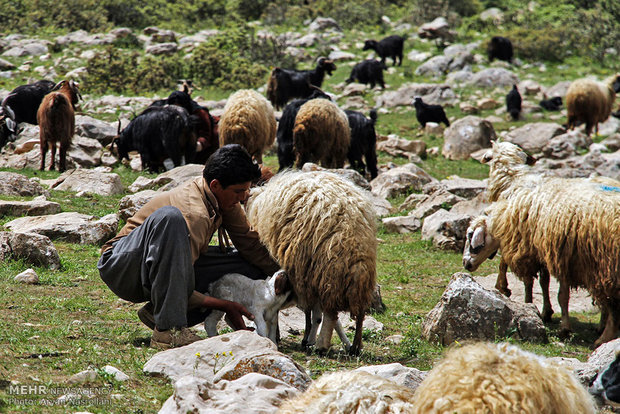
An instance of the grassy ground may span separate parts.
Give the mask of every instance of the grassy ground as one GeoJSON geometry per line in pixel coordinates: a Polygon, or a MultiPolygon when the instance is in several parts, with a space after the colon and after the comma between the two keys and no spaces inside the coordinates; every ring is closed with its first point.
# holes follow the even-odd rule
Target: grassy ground
{"type": "MultiPolygon", "coordinates": [[[[147,376],[142,373],[142,366],[156,352],[148,347],[150,332],[136,317],[138,306],[118,299],[100,280],[96,267],[100,247],[55,243],[61,257],[62,269],[55,271],[35,267],[40,279],[40,285],[20,285],[13,281],[14,276],[30,267],[21,261],[7,260],[0,267],[0,358],[0,412],[68,412],[67,405],[41,407],[41,399],[55,400],[59,395],[15,394],[8,384],[45,385],[49,391],[68,386],[67,380],[71,375],[89,368],[97,370],[97,378],[79,387],[92,387],[98,400],[79,399],[70,407],[74,411],[137,413],[156,412],[173,391],[167,380],[147,376]],[[119,383],[101,369],[106,365],[112,365],[129,375],[130,381],[119,383]]],[[[430,369],[443,352],[443,347],[421,340],[421,321],[437,302],[454,272],[462,271],[460,253],[440,251],[422,239],[419,232],[404,235],[388,233],[379,226],[378,277],[387,311],[373,316],[385,325],[383,333],[365,332],[363,353],[354,359],[342,353],[336,339],[331,353],[324,357],[301,349],[301,337],[285,338],[280,349],[290,355],[316,377],[326,371],[364,365],[397,362],[423,370],[430,369]],[[403,335],[403,341],[397,346],[385,338],[396,334],[403,335]]],[[[548,327],[550,343],[539,345],[519,343],[522,347],[542,355],[574,357],[585,361],[595,338],[596,316],[572,313],[574,336],[564,341],[558,340],[559,314],[555,315],[548,327]]],[[[400,108],[389,114],[380,115],[377,126],[378,134],[394,133],[406,139],[424,139],[429,147],[443,145],[442,137],[424,135],[419,128],[412,108],[400,108]]],[[[117,211],[121,196],[106,197],[92,196],[78,198],[71,192],[50,191],[50,200],[60,203],[63,211],[76,211],[100,216],[117,211]]],[[[451,175],[480,179],[488,175],[487,167],[474,161],[448,161],[439,156],[424,160],[421,167],[440,180],[451,175]]],[[[607,75],[596,68],[586,68],[572,61],[547,66],[547,71],[515,68],[522,80],[530,76],[546,86],[589,73],[607,75]]],[[[392,91],[405,82],[440,82],[413,75],[418,64],[406,60],[393,74],[386,74],[386,82],[392,91]]],[[[470,87],[454,89],[463,100],[477,92],[486,97],[493,97],[502,105],[506,90],[474,90],[470,87]]],[[[326,88],[343,81],[349,75],[350,67],[342,63],[331,78],[326,79],[326,88]]],[[[139,175],[122,166],[116,170],[126,187],[139,175]]],[[[195,95],[207,99],[221,99],[229,94],[221,91],[200,90],[195,95]]],[[[409,41],[405,49],[431,50],[435,53],[434,46],[429,42],[409,41]]],[[[496,272],[499,258],[484,264],[475,274],[482,275],[496,272]]],[[[57,177],[59,173],[25,170],[16,172],[45,179],[57,177]]],[[[532,122],[532,118],[513,123],[503,122],[495,125],[497,132],[532,122]]],[[[379,153],[380,164],[407,162],[379,153]]],[[[463,117],[457,106],[445,109],[451,118],[463,117]]],[[[276,167],[277,161],[273,154],[266,157],[266,164],[276,167]]],[[[376,91],[370,91],[364,98],[372,106],[376,91]]],[[[390,201],[396,207],[404,200],[402,196],[390,201]]],[[[496,110],[486,110],[478,116],[494,115],[496,110]]],[[[0,225],[14,218],[1,216],[0,225]]],[[[15,87],[0,81],[0,87],[15,87]]],[[[497,337],[496,341],[515,340],[497,337]]]]}

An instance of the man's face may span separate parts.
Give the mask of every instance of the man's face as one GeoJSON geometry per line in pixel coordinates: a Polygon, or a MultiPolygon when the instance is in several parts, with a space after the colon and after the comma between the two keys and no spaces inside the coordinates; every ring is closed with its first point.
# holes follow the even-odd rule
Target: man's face
{"type": "Polygon", "coordinates": [[[217,199],[220,209],[225,210],[230,209],[240,202],[243,202],[248,199],[251,182],[230,185],[224,189],[218,179],[214,179],[209,184],[210,189],[217,199]]]}

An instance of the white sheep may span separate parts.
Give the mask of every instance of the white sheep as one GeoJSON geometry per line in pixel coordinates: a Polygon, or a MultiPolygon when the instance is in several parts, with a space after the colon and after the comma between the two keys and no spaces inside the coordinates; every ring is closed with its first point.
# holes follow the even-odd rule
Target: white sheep
{"type": "Polygon", "coordinates": [[[620,231],[620,186],[610,186],[606,180],[595,180],[580,178],[569,179],[531,174],[526,162],[528,157],[520,148],[510,142],[493,143],[493,147],[482,159],[490,165],[489,200],[496,200],[486,211],[489,218],[487,229],[490,235],[499,242],[503,256],[516,263],[521,257],[542,264],[560,283],[559,301],[562,309],[562,332],[570,331],[568,312],[569,288],[585,287],[601,309],[602,320],[605,324],[604,331],[596,341],[595,346],[616,338],[620,325],[620,244],[615,240],[620,231]]]}
{"type": "Polygon", "coordinates": [[[233,93],[228,99],[224,108],[224,112],[219,121],[219,141],[220,147],[225,145],[234,143],[242,145],[256,160],[260,165],[262,161],[262,153],[275,142],[277,125],[272,105],[267,99],[254,90],[244,89],[233,93]]]}
{"type": "Polygon", "coordinates": [[[596,405],[591,397],[573,374],[562,366],[509,344],[476,343],[463,346],[456,346],[451,349],[439,364],[434,367],[416,390],[413,400],[415,406],[411,414],[468,413],[509,414],[513,413],[530,414],[564,414],[569,413],[592,414],[597,412],[596,405]]]}
{"type": "MultiPolygon", "coordinates": [[[[333,329],[336,324],[338,311],[350,311],[356,322],[356,334],[349,352],[355,354],[361,350],[362,323],[375,286],[376,274],[376,217],[371,203],[364,191],[345,179],[325,171],[302,172],[298,171],[288,171],[274,176],[266,185],[252,190],[247,206],[247,215],[250,222],[271,254],[288,274],[300,307],[307,313],[319,305],[324,315],[323,322],[317,343],[318,350],[327,350],[330,346],[333,329]]],[[[308,336],[310,328],[307,324],[305,340],[308,336]]]]}

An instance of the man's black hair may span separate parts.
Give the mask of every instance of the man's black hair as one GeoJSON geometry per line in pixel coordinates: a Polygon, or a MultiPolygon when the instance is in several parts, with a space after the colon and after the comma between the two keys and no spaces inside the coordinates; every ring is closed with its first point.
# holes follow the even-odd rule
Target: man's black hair
{"type": "Polygon", "coordinates": [[[240,144],[230,144],[219,148],[209,158],[205,164],[203,172],[203,176],[209,184],[214,178],[219,181],[223,188],[233,185],[257,181],[261,176],[261,171],[259,166],[253,160],[249,153],[240,144]]]}

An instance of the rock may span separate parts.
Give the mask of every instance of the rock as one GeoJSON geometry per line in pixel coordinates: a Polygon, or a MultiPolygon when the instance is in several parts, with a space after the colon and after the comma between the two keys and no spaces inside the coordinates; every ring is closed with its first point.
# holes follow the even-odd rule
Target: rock
{"type": "Polygon", "coordinates": [[[4,59],[0,59],[0,69],[1,71],[5,71],[15,69],[15,65],[8,61],[4,59]]]}
{"type": "Polygon", "coordinates": [[[439,124],[432,122],[427,122],[425,126],[424,130],[426,134],[433,135],[443,135],[445,128],[443,124],[439,124]]]}
{"type": "Polygon", "coordinates": [[[524,150],[531,153],[536,153],[541,151],[549,142],[554,137],[562,134],[566,131],[561,125],[555,123],[539,122],[525,125],[507,133],[503,140],[519,145],[524,150]]]}
{"type": "Polygon", "coordinates": [[[183,414],[193,412],[197,413],[201,412],[216,414],[244,413],[255,414],[275,413],[283,401],[294,397],[300,392],[283,381],[258,373],[250,373],[240,378],[232,381],[222,380],[215,384],[209,381],[189,375],[178,379],[174,384],[174,393],[164,404],[158,414],[183,414]]]}
{"type": "Polygon", "coordinates": [[[77,135],[83,136],[88,138],[95,139],[103,146],[109,145],[117,134],[118,130],[117,123],[110,123],[93,118],[89,116],[81,115],[76,115],[75,121],[76,127],[75,131],[77,135]]]}
{"type": "Polygon", "coordinates": [[[407,58],[409,61],[416,62],[423,62],[432,56],[432,54],[428,52],[421,52],[416,50],[412,50],[407,54],[407,58]]]}
{"type": "Polygon", "coordinates": [[[358,172],[354,170],[350,169],[341,168],[337,169],[327,169],[313,163],[307,163],[303,165],[302,170],[303,172],[316,171],[328,171],[344,178],[356,185],[366,190],[370,190],[371,187],[367,180],[358,172]]]}
{"type": "Polygon", "coordinates": [[[166,191],[176,187],[184,183],[189,180],[202,176],[204,165],[194,164],[187,164],[187,165],[176,167],[159,175],[154,179],[148,179],[144,177],[138,177],[129,187],[130,191],[135,192],[147,189],[159,188],[160,191],[166,191]]]}
{"type": "Polygon", "coordinates": [[[500,104],[500,103],[495,100],[491,98],[483,98],[479,100],[478,100],[476,104],[479,110],[488,110],[493,109],[501,105],[500,104]]]}
{"type": "Polygon", "coordinates": [[[314,33],[310,33],[297,39],[293,40],[289,42],[288,43],[289,46],[298,47],[311,47],[315,45],[316,43],[320,41],[320,36],[314,33]]]}
{"type": "Polygon", "coordinates": [[[146,363],[143,369],[145,373],[153,375],[162,375],[176,381],[185,376],[190,375],[216,383],[222,379],[230,381],[238,379],[251,372],[267,375],[280,380],[291,386],[303,391],[308,387],[311,381],[304,369],[288,356],[278,352],[275,344],[268,339],[249,331],[238,331],[195,342],[186,346],[157,353],[146,363]],[[223,355],[231,352],[232,356],[223,355]]]}
{"type": "Polygon", "coordinates": [[[385,198],[369,192],[369,196],[373,205],[377,217],[383,217],[391,214],[393,209],[391,204],[385,198]]]}
{"type": "Polygon", "coordinates": [[[419,76],[430,76],[439,77],[445,75],[448,71],[449,66],[453,59],[450,57],[442,55],[438,55],[431,58],[425,62],[416,69],[415,74],[419,76]]]}
{"type": "Polygon", "coordinates": [[[567,92],[567,91],[572,81],[562,81],[548,88],[544,88],[544,93],[547,97],[551,98],[557,96],[563,97],[563,102],[567,92]]]}
{"type": "Polygon", "coordinates": [[[309,25],[309,32],[323,32],[329,29],[338,31],[342,31],[338,23],[332,18],[328,18],[318,17],[309,25]]]}
{"type": "Polygon", "coordinates": [[[469,200],[462,201],[453,205],[450,211],[456,214],[463,215],[467,215],[472,217],[476,217],[482,214],[486,208],[490,205],[487,195],[486,191],[483,191],[475,197],[469,200]]]}
{"type": "Polygon", "coordinates": [[[444,145],[442,151],[442,155],[448,159],[455,160],[464,160],[469,158],[472,153],[480,149],[491,147],[491,141],[496,139],[495,131],[491,123],[481,118],[471,115],[460,119],[451,124],[444,132],[444,145]]]}
{"type": "Polygon", "coordinates": [[[547,342],[546,332],[541,317],[533,304],[516,303],[498,293],[485,290],[466,273],[455,273],[452,277],[450,283],[442,296],[441,300],[425,318],[423,324],[423,336],[428,340],[435,340],[446,346],[457,340],[464,340],[471,339],[493,341],[513,334],[521,339],[536,342],[547,342]]]}
{"type": "Polygon", "coordinates": [[[116,381],[123,382],[128,380],[129,376],[113,366],[107,365],[103,368],[103,371],[112,376],[113,376],[116,381]]]}
{"type": "Polygon", "coordinates": [[[42,186],[38,182],[30,180],[25,176],[17,173],[0,171],[0,194],[11,196],[37,196],[42,194],[45,192],[42,186]]]}
{"type": "Polygon", "coordinates": [[[574,130],[560,135],[556,135],[547,142],[541,150],[545,157],[555,159],[563,159],[577,155],[577,149],[588,148],[592,143],[592,139],[584,134],[576,130],[574,130]]]}
{"type": "Polygon", "coordinates": [[[329,53],[328,58],[329,59],[335,62],[337,61],[354,60],[356,57],[353,53],[336,50],[329,53]]]}
{"type": "Polygon", "coordinates": [[[13,220],[3,225],[7,228],[15,232],[19,232],[23,233],[32,232],[46,236],[53,240],[57,240],[72,243],[101,245],[112,237],[116,235],[119,220],[116,214],[110,214],[99,219],[93,216],[72,212],[66,212],[57,214],[44,216],[24,217],[13,220]]]}
{"type": "Polygon", "coordinates": [[[464,215],[442,209],[439,210],[425,218],[422,228],[422,240],[432,240],[434,246],[443,250],[451,250],[462,251],[464,247],[466,232],[472,217],[468,215],[464,215]]]}
{"type": "Polygon", "coordinates": [[[525,95],[533,96],[539,94],[542,90],[542,88],[540,84],[532,80],[528,79],[520,82],[518,86],[518,89],[525,95]]]}
{"type": "Polygon", "coordinates": [[[390,170],[382,173],[377,177],[371,181],[372,193],[384,198],[390,198],[408,191],[420,191],[424,185],[436,180],[423,170],[415,165],[410,163],[390,170]]]}
{"type": "Polygon", "coordinates": [[[98,376],[96,371],[91,369],[87,369],[89,370],[82,371],[71,376],[68,380],[68,384],[80,384],[88,382],[92,382],[96,380],[98,376]]]}
{"type": "Polygon", "coordinates": [[[613,116],[610,116],[607,120],[603,122],[598,124],[598,135],[604,136],[611,135],[620,131],[620,119],[613,116]]]}
{"type": "Polygon", "coordinates": [[[79,169],[66,171],[52,184],[51,188],[63,191],[70,191],[91,193],[106,196],[118,194],[122,194],[124,191],[119,175],[114,173],[101,173],[93,170],[79,169]]]}
{"type": "Polygon", "coordinates": [[[36,272],[32,269],[27,269],[27,270],[15,276],[14,281],[19,283],[28,284],[38,284],[39,282],[39,278],[36,272]]]}
{"type": "Polygon", "coordinates": [[[468,83],[482,87],[507,87],[519,83],[517,75],[507,69],[501,68],[488,68],[474,74],[468,83]]]}
{"type": "Polygon", "coordinates": [[[431,22],[426,23],[420,26],[417,33],[420,38],[425,39],[436,39],[438,38],[449,41],[455,37],[455,32],[451,31],[449,25],[447,21],[444,17],[438,17],[431,22]]]}
{"type": "Polygon", "coordinates": [[[46,201],[45,196],[40,196],[30,201],[8,201],[0,200],[0,216],[26,216],[43,215],[59,213],[61,208],[59,203],[46,201]]]}
{"type": "Polygon", "coordinates": [[[453,104],[456,100],[456,95],[449,85],[445,84],[419,84],[413,83],[403,85],[396,91],[387,91],[376,97],[375,102],[376,107],[392,108],[396,106],[412,106],[412,102],[415,96],[421,96],[424,102],[430,104],[453,104]]]}
{"type": "Polygon", "coordinates": [[[126,221],[127,219],[131,217],[143,206],[160,192],[152,190],[145,190],[134,194],[125,196],[121,199],[119,203],[119,214],[121,219],[126,221]]]}
{"type": "Polygon", "coordinates": [[[401,139],[395,136],[390,135],[387,140],[378,142],[377,145],[377,150],[386,152],[393,156],[400,156],[410,158],[413,156],[426,157],[426,142],[419,140],[411,140],[401,139]]]}
{"type": "Polygon", "coordinates": [[[382,221],[386,229],[386,231],[390,232],[403,234],[416,232],[422,228],[422,222],[419,218],[409,215],[406,216],[390,217],[382,219],[382,221]]]}
{"type": "Polygon", "coordinates": [[[401,211],[410,210],[414,209],[417,205],[425,200],[429,197],[428,195],[424,194],[413,193],[408,196],[403,203],[399,206],[398,210],[401,211]]]}
{"type": "Polygon", "coordinates": [[[348,97],[349,96],[358,96],[363,95],[366,91],[366,86],[365,84],[357,83],[354,82],[346,85],[342,93],[342,96],[348,97]]]}
{"type": "Polygon", "coordinates": [[[434,192],[426,199],[416,206],[415,210],[414,210],[409,213],[410,216],[417,218],[421,220],[441,209],[449,210],[454,204],[464,200],[463,198],[444,190],[434,192]]]}
{"type": "Polygon", "coordinates": [[[485,21],[490,21],[496,26],[500,25],[504,20],[504,14],[499,8],[493,7],[488,9],[487,9],[480,13],[480,20],[485,21]]]}
{"type": "Polygon", "coordinates": [[[0,261],[4,261],[9,258],[20,259],[31,265],[44,267],[55,270],[60,269],[60,259],[57,251],[49,238],[45,236],[33,233],[0,232],[0,261]]]}
{"type": "Polygon", "coordinates": [[[362,371],[379,376],[411,389],[415,390],[426,377],[428,372],[419,370],[415,368],[406,367],[399,363],[392,363],[392,364],[364,366],[356,369],[355,371],[362,371]]]}
{"type": "Polygon", "coordinates": [[[467,199],[471,199],[475,197],[486,189],[487,185],[485,181],[472,179],[468,179],[453,175],[437,183],[431,183],[425,186],[423,190],[426,194],[431,194],[437,191],[447,191],[460,197],[467,199]]]}
{"type": "Polygon", "coordinates": [[[155,55],[172,55],[178,52],[178,45],[175,43],[157,43],[146,47],[145,53],[155,55]]]}

